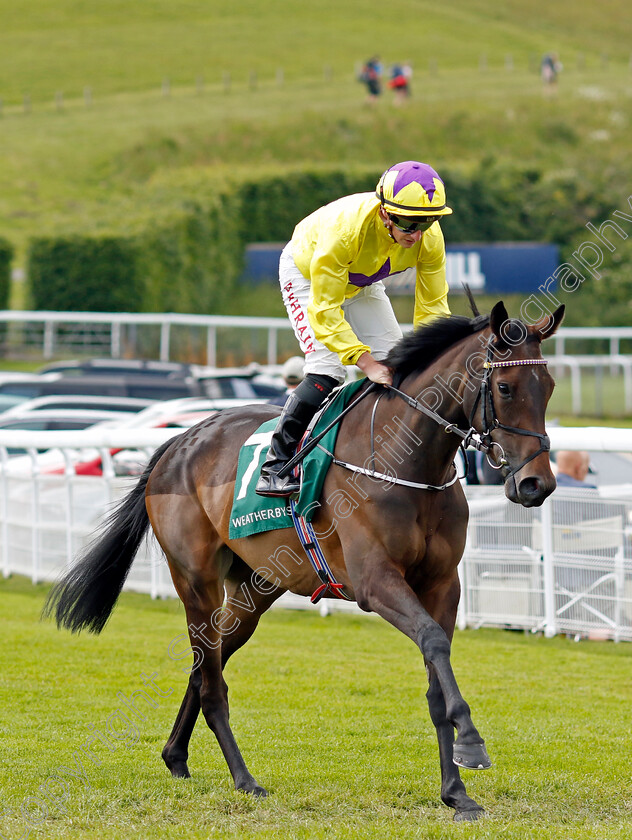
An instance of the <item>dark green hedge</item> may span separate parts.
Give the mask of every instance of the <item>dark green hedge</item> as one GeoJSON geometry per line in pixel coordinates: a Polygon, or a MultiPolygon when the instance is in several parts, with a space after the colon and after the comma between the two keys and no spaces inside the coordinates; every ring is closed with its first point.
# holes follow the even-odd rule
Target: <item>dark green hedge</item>
{"type": "MultiPolygon", "coordinates": [[[[448,202],[455,212],[441,222],[447,242],[546,241],[563,245],[570,242],[589,220],[604,218],[614,209],[625,204],[626,199],[615,173],[604,173],[598,170],[590,173],[548,173],[528,166],[502,165],[488,159],[466,173],[456,168],[441,168],[440,173],[446,184],[448,202]]],[[[298,221],[321,205],[347,194],[374,190],[381,172],[380,168],[366,168],[348,171],[302,171],[283,176],[271,176],[250,180],[238,188],[243,200],[243,213],[250,242],[287,241],[298,221]]]]}
{"type": "Polygon", "coordinates": [[[528,167],[498,165],[489,161],[480,163],[477,169],[466,175],[456,170],[446,170],[441,173],[445,181],[448,201],[455,212],[441,223],[448,242],[486,242],[519,241],[554,242],[562,246],[571,241],[589,220],[604,217],[618,207],[617,196],[618,188],[608,187],[602,173],[596,173],[586,180],[577,173],[548,173],[528,167]]]}
{"type": "MultiPolygon", "coordinates": [[[[214,313],[230,311],[231,296],[242,270],[245,246],[251,242],[280,242],[288,240],[297,221],[318,207],[345,194],[373,190],[381,171],[376,166],[346,170],[318,169],[266,174],[218,184],[215,173],[195,170],[171,173],[164,182],[142,188],[132,202],[118,212],[116,221],[109,221],[106,233],[92,230],[31,241],[27,266],[33,307],[40,309],[113,311],[164,311],[214,313]]],[[[587,220],[602,221],[616,208],[626,206],[626,196],[614,173],[545,173],[529,167],[499,165],[485,160],[475,170],[441,169],[449,202],[455,212],[442,223],[447,242],[553,241],[568,249],[583,232],[587,220]]],[[[625,260],[611,269],[612,282],[631,267],[625,260]]]]}
{"type": "Polygon", "coordinates": [[[89,231],[66,236],[31,239],[28,252],[29,288],[32,308],[77,311],[216,312],[226,308],[242,265],[244,240],[235,224],[225,224],[225,217],[234,223],[236,200],[228,195],[209,200],[176,201],[161,192],[127,220],[126,231],[112,232],[111,222],[107,232],[89,231]]]}
{"type": "Polygon", "coordinates": [[[249,242],[280,242],[289,240],[297,222],[321,206],[345,195],[374,190],[380,173],[372,169],[360,171],[344,171],[336,170],[294,172],[283,176],[266,176],[248,181],[238,188],[242,201],[242,211],[249,242]]]}
{"type": "Polygon", "coordinates": [[[13,246],[6,240],[0,237],[0,309],[7,309],[9,304],[11,281],[11,270],[14,251],[13,246]]]}
{"type": "Polygon", "coordinates": [[[82,311],[137,311],[142,301],[142,290],[136,267],[137,254],[133,241],[123,237],[103,236],[104,237],[75,236],[38,238],[31,241],[28,256],[28,273],[32,308],[39,310],[82,311]]]}
{"type": "Polygon", "coordinates": [[[237,222],[239,199],[228,193],[215,197],[185,201],[165,220],[153,227],[148,226],[134,238],[137,244],[137,269],[144,282],[142,311],[166,311],[196,313],[213,313],[227,311],[232,291],[242,270],[245,242],[243,233],[237,222]]]}

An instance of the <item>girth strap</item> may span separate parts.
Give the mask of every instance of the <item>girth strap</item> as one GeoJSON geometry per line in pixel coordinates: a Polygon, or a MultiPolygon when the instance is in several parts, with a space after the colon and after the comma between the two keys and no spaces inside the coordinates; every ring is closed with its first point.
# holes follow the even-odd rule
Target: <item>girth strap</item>
{"type": "MultiPolygon", "coordinates": [[[[331,570],[323,553],[312,525],[305,517],[296,513],[296,500],[290,499],[290,507],[292,520],[300,542],[311,564],[322,583],[313,593],[310,600],[315,604],[325,595],[329,593],[340,599],[351,600],[345,593],[343,589],[343,584],[339,583],[331,570]]],[[[307,447],[310,431],[307,431],[303,436],[297,447],[297,454],[307,447]]],[[[297,462],[292,472],[293,476],[302,480],[303,466],[301,462],[297,462]]]]}
{"type": "Polygon", "coordinates": [[[311,564],[322,583],[314,592],[310,599],[312,603],[316,603],[328,592],[340,599],[351,600],[344,592],[343,585],[337,581],[329,566],[320,546],[312,525],[304,517],[297,514],[295,501],[291,499],[290,504],[291,514],[297,534],[311,564]]]}

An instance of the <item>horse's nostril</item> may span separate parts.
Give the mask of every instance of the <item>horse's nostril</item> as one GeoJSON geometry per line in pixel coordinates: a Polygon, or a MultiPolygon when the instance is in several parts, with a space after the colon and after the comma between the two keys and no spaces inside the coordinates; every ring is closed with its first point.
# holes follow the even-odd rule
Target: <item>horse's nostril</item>
{"type": "Polygon", "coordinates": [[[540,483],[536,477],[529,477],[520,482],[519,489],[520,497],[526,499],[534,499],[540,494],[541,490],[540,483]]]}

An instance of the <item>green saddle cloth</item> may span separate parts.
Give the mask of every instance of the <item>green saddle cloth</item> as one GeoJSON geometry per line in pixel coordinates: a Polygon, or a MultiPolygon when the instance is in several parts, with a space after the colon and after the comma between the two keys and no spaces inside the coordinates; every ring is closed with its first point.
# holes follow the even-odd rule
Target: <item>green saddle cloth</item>
{"type": "MultiPolygon", "coordinates": [[[[229,531],[229,538],[236,539],[271,530],[294,527],[288,498],[264,497],[256,494],[255,488],[278,418],[265,422],[248,438],[240,449],[229,531]]],[[[310,522],[318,506],[313,504],[319,500],[325,478],[331,459],[318,445],[302,460],[303,476],[300,494],[296,506],[296,512],[310,522]]],[[[365,381],[359,380],[340,389],[321,415],[312,431],[312,436],[316,435],[338,416],[355,396],[365,381]]],[[[325,436],[321,442],[324,448],[333,453],[339,426],[335,425],[325,436]]]]}

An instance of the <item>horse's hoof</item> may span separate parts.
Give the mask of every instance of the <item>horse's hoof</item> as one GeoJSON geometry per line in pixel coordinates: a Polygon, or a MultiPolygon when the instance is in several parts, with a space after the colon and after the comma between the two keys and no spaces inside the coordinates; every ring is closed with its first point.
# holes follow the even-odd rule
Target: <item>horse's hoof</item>
{"type": "Polygon", "coordinates": [[[479,807],[480,808],[458,811],[455,814],[453,820],[458,822],[461,821],[473,822],[478,820],[483,817],[485,813],[484,809],[479,807]]]}
{"type": "Polygon", "coordinates": [[[455,742],[453,746],[453,762],[459,766],[468,769],[487,769],[491,767],[491,762],[485,747],[484,743],[478,744],[459,744],[455,742]]]}
{"type": "Polygon", "coordinates": [[[168,760],[162,756],[169,770],[174,778],[190,778],[191,776],[188,767],[187,762],[183,760],[168,760]]]}
{"type": "Polygon", "coordinates": [[[268,793],[266,789],[253,780],[242,784],[237,787],[237,790],[241,792],[246,793],[258,798],[264,798],[268,796],[268,793]]]}

